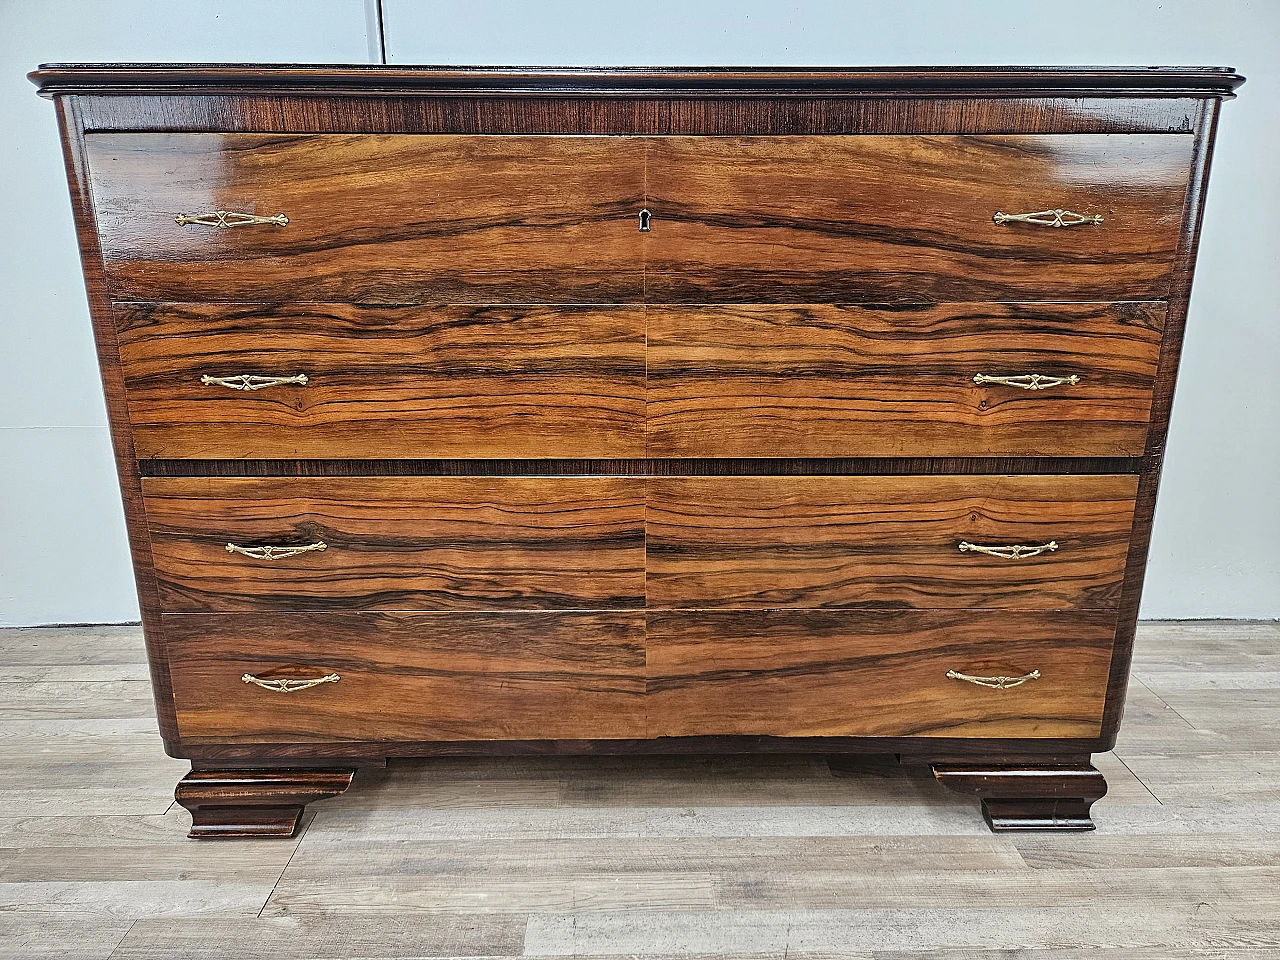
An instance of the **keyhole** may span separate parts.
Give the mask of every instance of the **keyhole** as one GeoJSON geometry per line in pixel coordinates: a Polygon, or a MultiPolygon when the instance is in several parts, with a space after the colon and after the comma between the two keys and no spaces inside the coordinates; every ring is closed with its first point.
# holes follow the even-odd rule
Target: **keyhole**
{"type": "Polygon", "coordinates": [[[639,221],[639,232],[650,232],[650,226],[652,213],[646,208],[640,210],[638,215],[639,221]]]}

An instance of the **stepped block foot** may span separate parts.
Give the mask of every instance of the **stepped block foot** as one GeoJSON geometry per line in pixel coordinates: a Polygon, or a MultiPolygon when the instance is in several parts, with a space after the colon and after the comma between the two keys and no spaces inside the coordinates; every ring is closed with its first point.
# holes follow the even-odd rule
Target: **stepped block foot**
{"type": "Polygon", "coordinates": [[[351,768],[300,770],[193,770],[178,782],[174,798],[191,813],[193,823],[188,836],[195,838],[243,837],[291,837],[296,833],[307,803],[341,794],[350,786],[355,770],[351,768]]]}
{"type": "Polygon", "coordinates": [[[932,763],[934,775],[941,784],[956,792],[981,798],[984,819],[993,831],[1075,831],[1091,830],[1096,827],[1090,816],[1090,806],[1107,793],[1106,779],[1088,761],[1077,764],[1012,764],[932,763]]]}

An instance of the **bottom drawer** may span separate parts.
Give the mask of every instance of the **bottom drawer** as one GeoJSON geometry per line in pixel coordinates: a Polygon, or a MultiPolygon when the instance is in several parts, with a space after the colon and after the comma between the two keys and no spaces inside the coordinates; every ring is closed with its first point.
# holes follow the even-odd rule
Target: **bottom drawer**
{"type": "Polygon", "coordinates": [[[169,615],[163,618],[180,736],[209,742],[440,741],[639,738],[717,735],[924,737],[1087,738],[1100,734],[1115,625],[1115,612],[773,610],[693,612],[397,613],[169,615]]]}
{"type": "Polygon", "coordinates": [[[744,612],[674,612],[649,615],[647,634],[649,736],[724,735],[931,737],[1088,738],[1100,734],[1116,621],[1116,612],[898,611],[775,610],[744,612]]]}

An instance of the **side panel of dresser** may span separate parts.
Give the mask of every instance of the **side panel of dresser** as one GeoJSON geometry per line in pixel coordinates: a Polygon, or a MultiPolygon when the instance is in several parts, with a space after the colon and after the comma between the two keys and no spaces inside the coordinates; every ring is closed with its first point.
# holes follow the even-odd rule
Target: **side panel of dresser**
{"type": "Polygon", "coordinates": [[[174,751],[179,740],[170,674],[167,648],[161,639],[159,598],[141,489],[140,475],[129,417],[115,321],[108,290],[96,224],[85,143],[83,98],[62,96],[55,101],[76,230],[107,410],[149,663],[159,730],[168,750],[174,751]]]}
{"type": "Polygon", "coordinates": [[[1110,750],[1115,744],[1125,704],[1141,596],[1149,554],[1156,502],[1189,304],[1221,100],[1212,98],[1200,101],[1195,117],[1195,149],[1171,280],[1166,319],[1152,402],[1152,413],[1144,457],[1145,469],[1140,479],[1117,630],[1116,647],[1111,666],[1100,750],[1110,750]]]}

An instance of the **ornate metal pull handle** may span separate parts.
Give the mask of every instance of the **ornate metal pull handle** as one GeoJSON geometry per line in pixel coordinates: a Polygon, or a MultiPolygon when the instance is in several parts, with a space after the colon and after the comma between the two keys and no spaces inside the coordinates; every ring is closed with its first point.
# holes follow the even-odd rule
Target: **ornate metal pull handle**
{"type": "Polygon", "coordinates": [[[196,215],[178,214],[175,219],[176,223],[181,226],[195,224],[224,229],[235,227],[254,225],[269,225],[286,226],[289,222],[287,215],[281,214],[270,217],[264,217],[243,213],[221,210],[210,214],[196,215]]]}
{"type": "Polygon", "coordinates": [[[1059,544],[1055,541],[1033,546],[1021,545],[993,546],[986,546],[963,541],[959,545],[960,552],[973,552],[1008,559],[1017,560],[1024,559],[1059,550],[1059,544]]]}
{"type": "Polygon", "coordinates": [[[342,678],[337,674],[328,674],[322,677],[309,679],[266,679],[247,673],[241,678],[244,683],[253,684],[267,690],[283,693],[290,693],[306,689],[327,683],[336,683],[342,678]]]}
{"type": "Polygon", "coordinates": [[[969,682],[977,685],[1001,690],[1019,686],[1028,681],[1039,679],[1041,675],[1038,670],[1032,670],[1031,672],[1018,677],[1010,677],[1004,676],[986,677],[970,675],[958,672],[954,670],[949,670],[946,675],[947,678],[969,682]]]}
{"type": "Polygon", "coordinates": [[[205,385],[216,385],[239,391],[254,391],[270,387],[291,384],[306,385],[310,379],[304,374],[283,377],[243,374],[226,377],[217,377],[209,375],[203,375],[200,382],[205,385]]]}
{"type": "Polygon", "coordinates": [[[259,559],[271,561],[283,559],[310,552],[324,552],[327,548],[327,544],[321,540],[315,543],[303,546],[278,546],[244,547],[231,543],[227,543],[225,548],[228,553],[239,554],[255,559],[259,559]]]}
{"type": "Polygon", "coordinates": [[[1103,223],[1103,216],[1099,214],[1087,215],[1061,209],[1055,209],[1031,213],[1019,214],[1008,214],[997,211],[992,218],[995,223],[1000,224],[1019,222],[1058,228],[1088,224],[1097,225],[1103,223]]]}
{"type": "Polygon", "coordinates": [[[991,376],[977,373],[973,378],[974,383],[980,385],[988,384],[1001,385],[1035,391],[1063,385],[1075,385],[1081,382],[1082,378],[1075,374],[1065,377],[1057,377],[1035,373],[1031,374],[1004,376],[991,376]]]}

